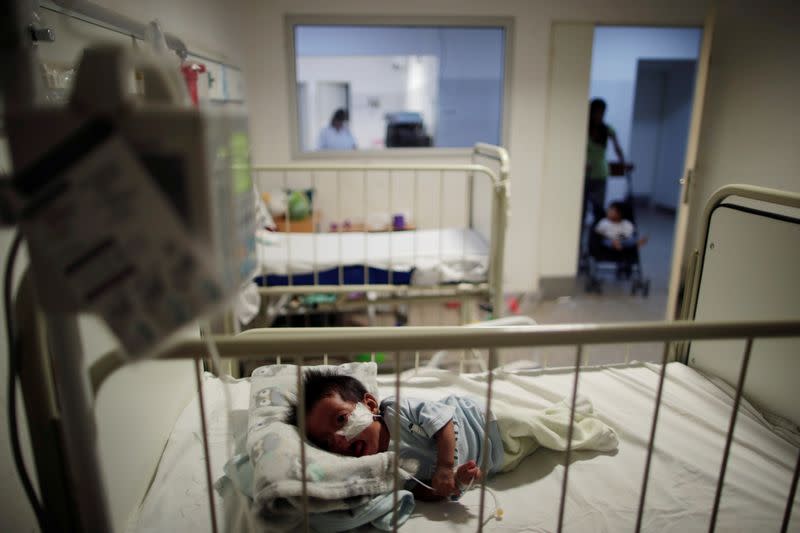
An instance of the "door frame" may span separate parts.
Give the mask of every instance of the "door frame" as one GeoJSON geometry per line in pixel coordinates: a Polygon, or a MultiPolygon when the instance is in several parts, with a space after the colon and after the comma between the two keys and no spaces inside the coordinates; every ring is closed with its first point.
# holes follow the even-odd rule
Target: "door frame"
{"type": "MultiPolygon", "coordinates": [[[[708,74],[711,45],[713,37],[716,12],[713,5],[707,9],[701,28],[703,32],[695,77],[691,116],[686,149],[686,155],[683,167],[683,176],[680,180],[680,199],[675,219],[671,265],[664,319],[673,321],[678,315],[682,283],[688,274],[683,270],[694,175],[708,74]]],[[[576,269],[569,275],[552,276],[543,269],[540,261],[538,268],[538,282],[540,295],[551,295],[573,293],[577,288],[578,242],[574,264],[576,269]],[[547,279],[547,287],[542,283],[547,279]]],[[[587,25],[594,31],[598,26],[663,27],[698,27],[697,24],[674,24],[626,21],[622,22],[582,23],[554,20],[550,30],[557,24],[587,25]]],[[[552,111],[552,87],[548,86],[545,126],[545,152],[542,168],[542,198],[549,197],[544,190],[549,175],[548,148],[549,127],[552,111]]],[[[540,237],[545,225],[540,203],[539,216],[539,225],[540,237]]],[[[550,68],[549,78],[552,78],[554,54],[551,37],[550,68]]],[[[586,96],[589,96],[589,72],[587,72],[586,96]]],[[[591,57],[593,41],[588,44],[588,52],[591,57]]],[[[576,240],[580,240],[580,232],[575,235],[576,240]]],[[[583,178],[581,177],[581,193],[583,189],[583,178]]],[[[563,196],[556,200],[567,201],[563,196]]],[[[581,104],[585,107],[586,101],[582,99],[581,104]]]]}
{"type": "MultiPolygon", "coordinates": [[[[654,69],[662,73],[677,68],[691,68],[691,85],[687,87],[686,102],[693,101],[699,57],[699,50],[697,59],[653,59],[643,58],[638,61],[634,94],[634,101],[631,131],[631,144],[629,156],[633,161],[637,161],[637,174],[643,171],[642,165],[633,156],[633,141],[637,136],[637,106],[640,102],[640,82],[643,76],[654,69]]],[[[668,184],[658,169],[662,160],[662,154],[664,136],[666,99],[669,95],[667,78],[661,77],[661,86],[659,120],[659,125],[655,150],[654,168],[655,172],[650,176],[651,180],[648,186],[649,192],[649,202],[651,206],[662,207],[677,211],[681,199],[680,186],[677,179],[669,178],[669,185],[674,204],[658,204],[659,188],[668,184]]],[[[683,161],[679,162],[681,168],[676,168],[676,173],[683,177],[686,150],[688,143],[692,108],[690,106],[683,134],[683,161]]],[[[636,179],[639,184],[643,183],[640,179],[636,179]]]]}
{"type": "MultiPolygon", "coordinates": [[[[680,199],[676,216],[665,319],[670,321],[678,318],[682,284],[688,277],[688,269],[692,257],[685,258],[690,210],[694,187],[694,178],[698,152],[700,134],[710,63],[710,59],[716,16],[716,11],[712,3],[704,21],[700,53],[697,62],[695,85],[683,177],[680,181],[680,199]]],[[[688,295],[689,286],[682,291],[685,299],[688,295]]]]}

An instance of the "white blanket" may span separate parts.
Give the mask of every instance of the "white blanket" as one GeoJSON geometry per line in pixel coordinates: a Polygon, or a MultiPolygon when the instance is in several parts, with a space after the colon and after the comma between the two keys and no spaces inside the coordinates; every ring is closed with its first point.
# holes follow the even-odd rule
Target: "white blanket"
{"type": "MultiPolygon", "coordinates": [[[[491,408],[492,413],[497,419],[505,449],[504,470],[513,469],[525,458],[541,446],[553,450],[561,451],[566,450],[569,436],[569,429],[571,402],[566,398],[543,410],[532,409],[521,405],[499,400],[493,402],[491,408]]],[[[596,417],[590,400],[579,395],[576,401],[571,448],[575,450],[586,450],[608,452],[616,450],[618,446],[618,440],[614,430],[596,417]]]]}
{"type": "MultiPolygon", "coordinates": [[[[733,398],[696,371],[680,363],[671,363],[667,373],[652,464],[643,531],[706,532],[733,398]]],[[[627,367],[581,370],[579,391],[592,399],[601,419],[614,427],[621,442],[617,454],[574,453],[569,476],[565,531],[600,532],[630,531],[634,528],[659,371],[657,366],[633,364],[627,367]]],[[[787,441],[750,409],[740,411],[723,494],[717,531],[779,531],[798,451],[796,440],[787,441]]],[[[138,513],[133,516],[128,531],[211,533],[196,399],[185,409],[170,438],[150,490],[138,513]]],[[[506,514],[501,522],[489,520],[483,531],[555,531],[563,469],[564,453],[540,449],[514,471],[491,478],[490,484],[506,514]]],[[[555,370],[499,374],[494,383],[494,399],[509,401],[535,409],[544,409],[570,392],[574,374],[555,370]]],[[[472,489],[458,503],[417,503],[415,513],[400,531],[417,532],[476,532],[480,491],[472,489]]],[[[451,382],[421,371],[418,377],[404,375],[402,394],[433,400],[452,394],[485,395],[485,379],[479,376],[451,382]]],[[[225,408],[219,380],[212,380],[205,385],[214,478],[220,477],[225,459],[225,408]]],[[[243,429],[235,434],[244,439],[250,383],[246,381],[233,386],[234,408],[243,429]]],[[[381,377],[380,396],[394,395],[394,376],[381,377]]],[[[800,498],[796,498],[789,531],[799,530],[800,498]]],[[[222,500],[217,498],[220,531],[224,530],[222,500]]],[[[487,512],[491,514],[495,501],[487,494],[487,512]]],[[[240,531],[231,520],[232,531],[240,531]]]]}
{"type": "MultiPolygon", "coordinates": [[[[270,529],[292,530],[302,522],[302,484],[303,474],[299,458],[300,437],[296,428],[280,422],[274,422],[268,432],[251,447],[251,459],[254,469],[254,503],[259,514],[268,514],[270,529]]],[[[367,503],[373,496],[389,492],[394,488],[393,467],[393,453],[388,452],[357,458],[340,456],[306,445],[306,472],[309,512],[314,513],[351,509],[367,503]]]]}
{"type": "MultiPolygon", "coordinates": [[[[248,445],[253,472],[253,500],[260,515],[268,514],[270,527],[286,530],[298,527],[301,521],[303,475],[299,453],[301,440],[297,429],[282,422],[289,404],[295,398],[296,370],[293,365],[274,365],[257,369],[252,376],[253,387],[249,418],[248,445]]],[[[345,457],[327,452],[309,444],[306,448],[306,487],[309,497],[309,512],[314,513],[353,509],[361,506],[372,497],[391,491],[394,487],[393,472],[394,453],[388,452],[359,458],[345,457]]],[[[520,404],[499,400],[493,403],[492,410],[502,434],[505,448],[516,451],[507,457],[515,465],[540,446],[557,450],[566,450],[570,417],[570,403],[565,400],[541,410],[520,404]]],[[[612,451],[617,449],[617,436],[611,428],[596,417],[589,400],[579,396],[576,403],[575,423],[572,437],[574,450],[612,451]]],[[[355,375],[367,383],[374,380],[375,364],[351,364],[333,367],[346,374],[355,375]]],[[[448,381],[476,384],[471,380],[465,380],[446,371],[431,370],[430,375],[438,375],[448,381]]]]}
{"type": "MultiPolygon", "coordinates": [[[[707,532],[733,399],[703,376],[681,363],[671,363],[666,375],[642,531],[707,532]]],[[[571,455],[564,530],[601,533],[632,530],[635,524],[660,367],[653,365],[633,364],[627,367],[581,369],[579,391],[592,399],[600,419],[614,427],[620,441],[618,452],[607,454],[582,451],[571,455]]],[[[742,410],[738,419],[717,525],[717,531],[778,531],[799,450],[750,413],[742,410]]],[[[512,472],[496,476],[488,481],[505,513],[502,521],[489,520],[483,531],[555,531],[564,471],[564,453],[540,448],[512,472]]],[[[493,399],[542,410],[571,391],[575,374],[567,370],[536,370],[517,374],[500,372],[494,381],[493,399]]],[[[476,531],[480,491],[471,490],[457,504],[419,503],[404,530],[442,533],[476,531]]],[[[416,378],[412,370],[402,378],[402,394],[419,398],[436,399],[452,394],[486,395],[486,378],[474,375],[461,377],[421,370],[416,378]]],[[[800,498],[796,498],[790,531],[800,531],[800,498]]],[[[380,377],[381,393],[394,394],[394,376],[380,377]]],[[[487,497],[486,511],[491,517],[495,504],[494,498],[487,497]]]]}
{"type": "MultiPolygon", "coordinates": [[[[253,373],[248,425],[247,446],[253,470],[253,503],[258,514],[270,516],[267,521],[271,530],[293,530],[302,523],[302,481],[305,476],[310,513],[355,509],[365,504],[373,497],[389,492],[394,488],[393,467],[394,454],[389,452],[358,458],[340,456],[320,449],[310,444],[306,445],[306,471],[302,471],[300,456],[301,439],[297,428],[283,422],[289,406],[296,398],[296,367],[292,365],[272,365],[256,369],[253,373]]],[[[377,394],[375,379],[377,367],[374,363],[353,363],[327,368],[360,379],[370,391],[377,394]]]]}
{"type": "Polygon", "coordinates": [[[485,280],[489,266],[489,245],[477,231],[467,229],[447,228],[446,229],[372,233],[355,232],[349,233],[290,234],[257,231],[256,238],[259,263],[264,273],[282,275],[307,273],[328,270],[339,266],[366,265],[373,268],[403,272],[415,271],[413,283],[419,285],[456,282],[477,282],[485,280]]]}

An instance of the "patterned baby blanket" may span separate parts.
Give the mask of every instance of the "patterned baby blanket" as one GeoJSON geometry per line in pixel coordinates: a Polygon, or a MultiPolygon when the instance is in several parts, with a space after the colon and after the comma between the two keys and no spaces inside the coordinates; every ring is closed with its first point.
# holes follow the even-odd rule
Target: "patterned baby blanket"
{"type": "MultiPolygon", "coordinates": [[[[394,455],[391,451],[358,458],[339,456],[306,443],[306,471],[302,472],[300,456],[300,437],[298,429],[284,422],[290,403],[294,403],[296,395],[297,370],[295,365],[271,365],[254,370],[251,380],[251,394],[248,427],[247,446],[253,471],[252,497],[256,510],[270,525],[280,529],[291,529],[300,525],[302,518],[302,480],[305,475],[310,514],[345,510],[356,511],[367,504],[376,496],[390,492],[394,489],[393,468],[394,455]]],[[[351,363],[345,365],[324,367],[340,373],[351,375],[362,381],[370,392],[377,394],[377,366],[373,363],[351,363]]],[[[410,510],[401,519],[407,518],[410,510]]]]}

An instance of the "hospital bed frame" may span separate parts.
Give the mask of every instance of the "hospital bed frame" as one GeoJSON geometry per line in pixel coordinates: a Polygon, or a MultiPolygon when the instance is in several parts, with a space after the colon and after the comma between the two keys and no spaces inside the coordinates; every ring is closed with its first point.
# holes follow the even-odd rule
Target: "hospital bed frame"
{"type": "MultiPolygon", "coordinates": [[[[461,323],[468,323],[473,320],[471,303],[483,299],[489,300],[494,318],[502,316],[504,310],[503,277],[506,233],[509,215],[510,181],[510,160],[505,148],[478,142],[471,151],[471,164],[348,164],[328,163],[310,164],[256,165],[252,167],[256,189],[263,183],[264,174],[279,175],[283,190],[290,190],[290,175],[301,173],[309,176],[310,188],[316,190],[320,179],[319,174],[332,174],[336,182],[336,218],[338,222],[339,248],[341,256],[342,218],[346,215],[351,218],[359,216],[366,222],[369,212],[367,191],[370,179],[377,174],[388,175],[389,184],[387,198],[389,210],[394,206],[394,182],[406,183],[413,192],[411,210],[418,217],[419,185],[421,172],[438,175],[439,205],[438,228],[442,228],[442,214],[446,208],[444,184],[444,176],[458,176],[465,179],[467,227],[473,229],[480,227],[476,210],[476,190],[484,179],[491,189],[491,212],[488,231],[489,247],[489,264],[487,282],[438,283],[434,285],[418,286],[395,283],[391,275],[388,284],[368,284],[368,265],[364,265],[364,284],[345,284],[344,279],[344,263],[338,265],[338,284],[319,284],[319,270],[314,266],[312,285],[296,285],[293,278],[301,272],[293,272],[291,266],[291,241],[287,239],[288,250],[287,269],[288,285],[260,287],[259,291],[264,298],[277,298],[279,308],[268,308],[268,319],[278,315],[303,314],[286,306],[287,297],[304,296],[315,294],[332,294],[337,297],[333,304],[317,304],[317,310],[342,311],[385,304],[395,305],[426,301],[443,301],[456,300],[461,303],[461,323]],[[342,204],[342,174],[362,176],[363,200],[360,213],[345,213],[342,204]],[[480,162],[496,165],[495,170],[480,162]],[[360,292],[361,298],[352,297],[360,292]]],[[[314,262],[316,262],[317,228],[313,225],[314,262]]],[[[287,233],[291,233],[291,220],[286,217],[287,233]]],[[[269,272],[261,265],[260,275],[266,276],[269,272]]],[[[414,265],[419,252],[414,244],[414,265]]],[[[395,231],[390,222],[389,233],[395,231]]],[[[390,260],[389,273],[393,270],[390,260]]]]}
{"type": "MultiPolygon", "coordinates": [[[[584,346],[594,344],[662,342],[664,347],[655,399],[634,531],[641,531],[667,363],[680,356],[683,343],[711,339],[744,339],[745,345],[717,481],[709,529],[714,530],[740,403],[746,393],[745,381],[754,340],[770,338],[800,338],[800,317],[789,320],[699,323],[687,321],[590,325],[560,325],[484,328],[442,327],[374,328],[254,329],[235,337],[221,336],[212,339],[222,357],[243,360],[279,355],[296,360],[300,432],[305,442],[302,382],[302,365],[306,359],[324,354],[385,351],[394,353],[396,396],[401,394],[401,359],[407,351],[454,349],[488,349],[487,407],[491,407],[493,378],[497,372],[497,349],[510,347],[575,346],[570,419],[574,420],[576,394],[581,373],[585,369],[584,346]]],[[[45,325],[31,298],[30,284],[26,284],[17,300],[16,312],[20,347],[26,355],[21,379],[42,501],[66,529],[89,531],[107,531],[111,529],[106,506],[102,478],[93,478],[73,463],[93,459],[87,456],[76,458],[62,442],[69,402],[56,403],[54,390],[59,384],[53,370],[44,329],[45,325]]],[[[202,363],[209,347],[206,340],[190,340],[177,343],[161,352],[158,358],[164,360],[186,359],[194,361],[205,453],[208,458],[208,438],[205,407],[201,383],[202,363]]],[[[800,195],[747,187],[729,187],[714,196],[715,203],[731,196],[755,197],[800,209],[800,195]]],[[[126,363],[115,351],[99,359],[88,371],[92,398],[111,374],[126,363]]],[[[558,532],[563,530],[571,453],[572,427],[570,423],[558,515],[558,532]]],[[[797,487],[800,459],[798,455],[784,513],[782,531],[788,528],[797,487]]],[[[212,528],[217,531],[210,465],[206,459],[205,466],[212,528]]],[[[479,532],[484,527],[485,481],[480,486],[479,532]]],[[[308,492],[304,480],[302,490],[305,529],[308,530],[308,492]]],[[[401,484],[395,462],[394,509],[401,484]]],[[[84,435],[84,443],[96,453],[93,435],[84,435]]],[[[305,448],[300,449],[301,471],[305,470],[305,448]]],[[[706,213],[706,229],[710,219],[710,208],[706,213]]]]}

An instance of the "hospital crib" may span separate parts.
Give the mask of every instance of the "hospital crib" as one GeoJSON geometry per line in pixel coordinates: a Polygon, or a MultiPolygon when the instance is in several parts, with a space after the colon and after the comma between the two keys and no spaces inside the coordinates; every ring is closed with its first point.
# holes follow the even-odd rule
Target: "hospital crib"
{"type": "Polygon", "coordinates": [[[502,284],[505,238],[509,214],[510,162],[505,148],[479,143],[472,149],[470,164],[429,164],[421,163],[383,164],[297,163],[282,165],[253,165],[254,182],[259,192],[303,190],[312,191],[312,206],[324,221],[312,224],[312,233],[293,232],[291,217],[286,217],[285,233],[257,232],[260,293],[269,302],[264,308],[270,324],[276,316],[301,315],[316,311],[342,311],[367,308],[372,319],[376,305],[394,306],[423,301],[460,301],[462,323],[472,322],[476,302],[485,302],[496,318],[504,314],[502,284]],[[387,218],[379,232],[370,230],[368,221],[377,212],[383,212],[387,218]],[[313,299],[312,295],[327,295],[331,298],[317,298],[313,305],[296,305],[313,299]],[[402,225],[395,224],[391,216],[399,213],[402,225]]]}
{"type": "MultiPolygon", "coordinates": [[[[736,225],[746,223],[751,229],[749,244],[759,244],[759,226],[778,228],[778,244],[796,243],[799,220],[742,207],[734,197],[800,210],[800,195],[736,186],[717,193],[706,212],[706,239],[692,260],[691,291],[681,322],[479,328],[441,327],[250,330],[239,336],[181,341],[163,350],[153,368],[181,359],[194,363],[181,368],[197,387],[197,396],[176,421],[156,412],[148,412],[162,432],[128,431],[127,460],[142,463],[144,485],[131,488],[132,482],[106,486],[104,477],[82,468],[96,450],[92,435],[72,435],[61,414],[68,406],[56,374],[55,383],[35,310],[23,297],[17,309],[20,347],[29,362],[21,376],[40,486],[46,508],[75,529],[93,531],[116,529],[143,530],[164,519],[173,529],[219,531],[232,518],[212,488],[224,457],[224,423],[218,415],[222,396],[206,397],[220,382],[202,374],[202,358],[215,349],[223,358],[252,359],[274,356],[296,363],[298,398],[302,398],[303,362],[318,355],[381,350],[393,354],[395,373],[380,379],[381,395],[432,394],[457,391],[483,395],[490,409],[493,398],[533,403],[566,397],[573,421],[578,393],[590,395],[603,419],[617,430],[621,441],[618,455],[593,456],[567,448],[563,454],[538,452],[508,479],[484,480],[465,500],[466,515],[453,514],[455,507],[425,508],[401,529],[437,530],[457,520],[468,530],[537,527],[542,530],[581,531],[589,527],[612,531],[653,531],[668,527],[714,531],[734,528],[787,531],[798,529],[796,492],[800,462],[796,377],[800,321],[796,307],[778,308],[782,296],[761,298],[771,307],[770,320],[738,320],[718,310],[744,295],[724,290],[728,281],[718,269],[727,258],[714,256],[742,236],[736,225]],[[540,348],[550,346],[575,346],[571,363],[562,367],[518,371],[499,366],[498,351],[510,347],[540,348]],[[486,349],[488,371],[461,375],[418,367],[420,351],[486,349]],[[660,364],[635,363],[628,354],[620,364],[591,365],[588,348],[602,344],[636,344],[662,342],[660,364]],[[487,485],[492,485],[505,510],[491,512],[487,485]],[[404,357],[417,359],[416,368],[400,373],[404,357]],[[80,438],[81,449],[62,444],[72,437],[80,438]],[[168,445],[149,455],[154,440],[168,445]]],[[[99,358],[89,369],[92,397],[111,385],[109,378],[124,364],[117,353],[99,358]]],[[[760,290],[795,292],[790,265],[772,263],[760,290]]],[[[309,480],[303,477],[299,506],[300,528],[308,530],[309,480]]],[[[149,397],[175,394],[176,382],[150,384],[138,392],[149,397]]],[[[796,250],[778,246],[762,250],[790,259],[796,250]]],[[[254,394],[247,380],[238,380],[245,402],[254,394]]],[[[400,479],[396,461],[393,465],[395,513],[400,479]]],[[[302,444],[297,457],[303,473],[307,462],[302,444]]],[[[111,477],[121,465],[106,462],[104,466],[111,477]]],[[[302,413],[299,433],[305,438],[302,413]]]]}

